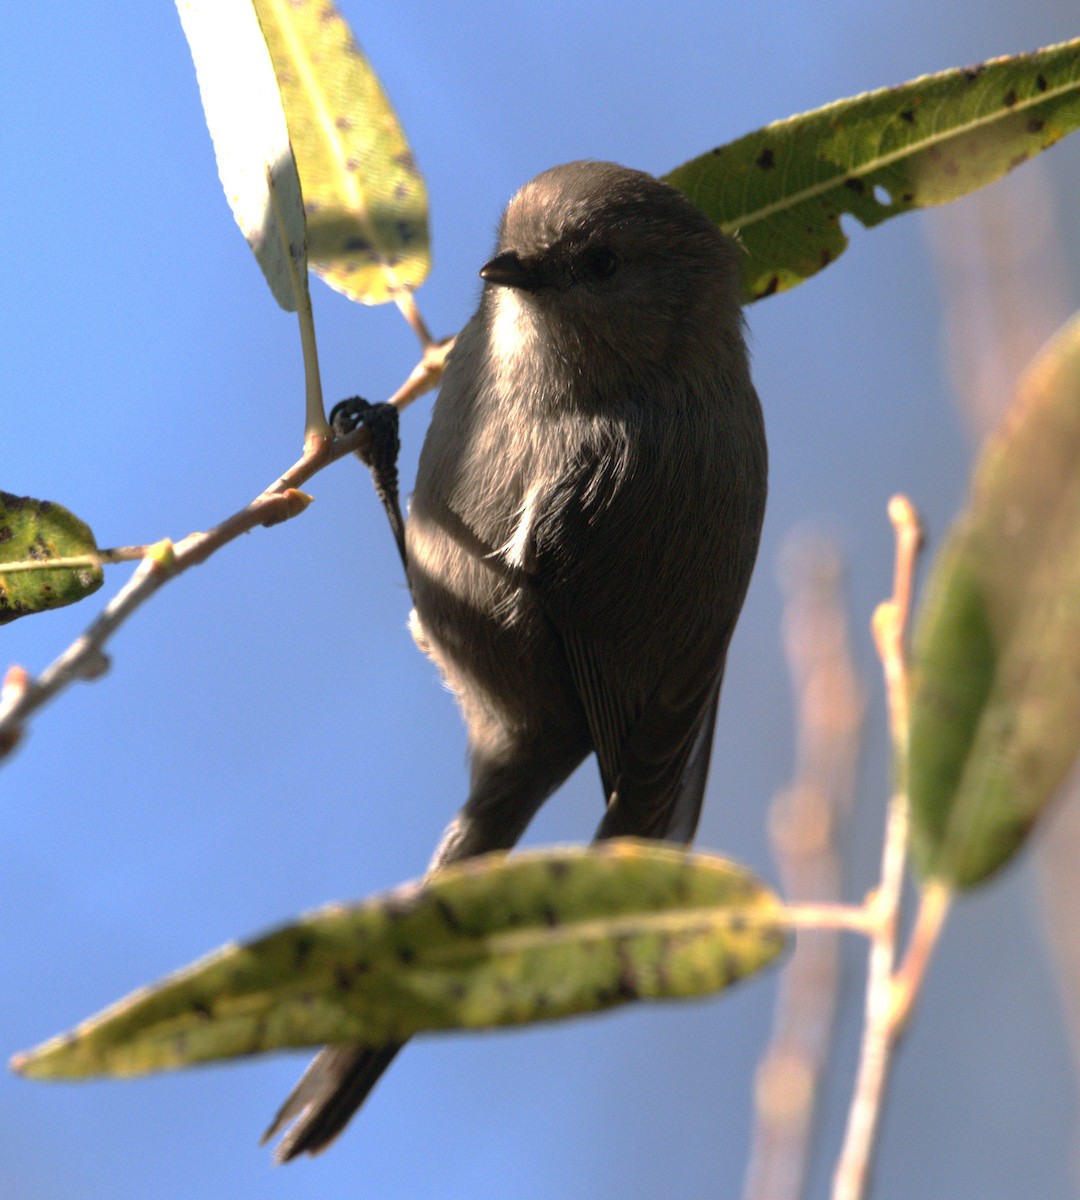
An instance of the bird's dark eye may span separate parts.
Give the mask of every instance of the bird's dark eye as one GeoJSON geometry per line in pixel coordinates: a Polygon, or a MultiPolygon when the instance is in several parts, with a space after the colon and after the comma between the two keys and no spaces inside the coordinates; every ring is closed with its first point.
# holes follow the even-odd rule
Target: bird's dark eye
{"type": "Polygon", "coordinates": [[[587,251],[582,258],[583,273],[589,278],[598,280],[610,277],[615,271],[618,265],[618,259],[612,251],[602,247],[587,251]]]}

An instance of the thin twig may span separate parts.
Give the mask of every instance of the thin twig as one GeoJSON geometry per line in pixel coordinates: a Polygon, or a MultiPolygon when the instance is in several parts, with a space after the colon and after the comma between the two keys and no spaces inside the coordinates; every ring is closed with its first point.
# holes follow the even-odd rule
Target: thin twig
{"type": "MultiPolygon", "coordinates": [[[[781,556],[781,580],[786,596],[782,630],[796,707],[796,755],[792,781],[773,799],[767,824],[784,896],[798,905],[838,903],[843,892],[837,838],[852,805],[864,705],[863,692],[852,659],[848,623],[841,594],[842,572],[838,550],[821,535],[803,535],[786,545],[781,556]]],[[[833,927],[800,926],[795,948],[782,974],[771,1039],[756,1071],[754,1129],[743,1194],[745,1200],[795,1200],[804,1195],[822,1077],[827,1068],[838,1002],[840,941],[833,927]]],[[[871,933],[867,909],[860,910],[864,933],[871,933]]]]}
{"type": "Polygon", "coordinates": [[[28,717],[77,680],[97,678],[109,665],[103,649],[114,632],[166,582],[211,556],[217,550],[255,527],[272,525],[298,515],[311,501],[298,487],[331,463],[364,447],[371,437],[363,427],[346,436],[332,440],[318,439],[309,442],[301,459],[245,507],[210,530],[193,533],[175,544],[166,540],[148,548],[134,574],[79,637],[35,679],[16,667],[9,671],[0,699],[0,758],[17,743],[28,717]]]}
{"type": "MultiPolygon", "coordinates": [[[[0,760],[19,742],[27,718],[76,680],[96,678],[109,667],[103,648],[115,630],[165,582],[204,560],[222,547],[257,526],[275,524],[302,513],[311,499],[296,489],[328,465],[352,453],[369,450],[371,434],[364,426],[344,436],[333,439],[311,434],[310,416],[303,456],[247,506],[207,532],[192,533],[174,545],[167,540],[150,547],[99,551],[100,562],[142,557],[143,561],[123,588],[110,601],[91,625],[37,678],[30,677],[22,668],[12,667],[0,692],[0,760]]],[[[427,341],[422,359],[389,402],[400,409],[438,385],[455,338],[434,343],[423,326],[427,341]]],[[[313,367],[317,380],[317,359],[305,358],[313,367]]],[[[52,559],[48,566],[66,565],[52,559]]],[[[413,303],[411,310],[424,325],[413,303]]]]}
{"type": "Polygon", "coordinates": [[[880,604],[874,615],[873,630],[886,681],[896,783],[887,814],[880,883],[870,902],[879,916],[869,958],[865,1024],[859,1065],[843,1148],[834,1177],[833,1200],[858,1200],[865,1195],[889,1069],[898,1029],[894,1019],[893,976],[897,954],[897,938],[909,828],[909,808],[907,795],[908,681],[904,642],[910,609],[916,563],[922,537],[917,514],[907,498],[896,496],[889,504],[889,515],[896,532],[896,559],[892,600],[880,604]]]}

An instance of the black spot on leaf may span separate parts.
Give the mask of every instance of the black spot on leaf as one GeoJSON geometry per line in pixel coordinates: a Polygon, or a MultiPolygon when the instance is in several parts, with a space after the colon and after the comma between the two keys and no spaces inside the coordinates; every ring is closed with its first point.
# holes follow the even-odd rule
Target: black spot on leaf
{"type": "Polygon", "coordinates": [[[778,290],[779,284],[779,277],[775,273],[769,280],[765,286],[758,294],[759,298],[764,298],[773,294],[778,290]]]}
{"type": "Polygon", "coordinates": [[[771,170],[775,165],[775,156],[774,151],[770,148],[766,147],[760,153],[755,161],[757,166],[763,170],[771,170]]]}
{"type": "Polygon", "coordinates": [[[463,933],[463,927],[452,906],[442,897],[437,897],[435,901],[435,906],[440,916],[447,928],[456,933],[463,933]]]}
{"type": "Polygon", "coordinates": [[[1010,89],[1004,96],[1002,101],[1005,107],[1010,107],[1010,108],[1016,104],[1018,97],[1016,92],[1014,89],[1010,89]]]}

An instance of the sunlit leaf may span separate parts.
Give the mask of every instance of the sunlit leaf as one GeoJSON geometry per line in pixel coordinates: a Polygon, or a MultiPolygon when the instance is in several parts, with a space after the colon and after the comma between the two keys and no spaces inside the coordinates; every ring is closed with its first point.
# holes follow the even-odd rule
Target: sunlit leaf
{"type": "Polygon", "coordinates": [[[307,287],[306,246],[301,190],[274,70],[251,0],[176,0],[178,12],[193,56],[205,115],[214,145],[219,174],[232,211],[281,307],[294,312],[305,303],[307,287]]]}
{"type": "Polygon", "coordinates": [[[371,304],[382,303],[419,286],[430,266],[425,185],[390,102],[342,16],[328,0],[253,0],[277,73],[291,141],[303,185],[310,265],[328,284],[353,299],[371,304]]]}
{"type": "Polygon", "coordinates": [[[1006,422],[980,458],[967,508],[942,547],[930,579],[915,635],[910,763],[915,848],[922,873],[959,887],[976,884],[1010,859],[1080,752],[1080,316],[1064,328],[1029,369],[1006,422]]]}
{"type": "Polygon", "coordinates": [[[143,989],[67,1034],[14,1061],[15,1070],[36,1078],[129,1075],[280,1048],[333,1042],[396,1042],[421,1031],[520,1024],[598,1010],[641,998],[698,996],[725,988],[771,962],[785,945],[779,902],[750,872],[723,859],[629,840],[588,850],[561,849],[479,858],[358,905],[330,907],[254,942],[230,946],[149,989],[143,989]]]}
{"type": "Polygon", "coordinates": [[[1080,38],[1048,49],[920,78],[901,86],[874,91],[774,123],[686,163],[665,177],[728,232],[737,233],[745,249],[744,288],[748,301],[794,286],[836,260],[848,243],[840,218],[849,213],[868,228],[902,212],[952,201],[995,180],[1080,126],[1080,43],[1080,38]]]}
{"type": "Polygon", "coordinates": [[[90,561],[67,567],[45,568],[45,564],[52,559],[94,558],[97,549],[93,534],[87,525],[57,503],[0,492],[0,625],[22,616],[73,603],[96,591],[104,581],[100,564],[90,561]],[[5,564],[19,564],[23,569],[5,571],[5,564]]]}

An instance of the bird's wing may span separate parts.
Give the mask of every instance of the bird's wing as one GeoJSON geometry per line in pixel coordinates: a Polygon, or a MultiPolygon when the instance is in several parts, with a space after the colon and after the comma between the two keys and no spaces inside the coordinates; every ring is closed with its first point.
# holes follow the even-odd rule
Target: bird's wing
{"type": "Polygon", "coordinates": [[[683,842],[693,839],[700,813],[708,769],[723,670],[722,662],[709,674],[690,680],[679,678],[678,663],[658,679],[643,705],[637,702],[640,679],[636,673],[628,677],[573,630],[563,630],[562,637],[572,675],[588,719],[608,804],[597,837],[638,836],[683,842]]]}
{"type": "Polygon", "coordinates": [[[609,807],[597,836],[630,835],[689,840],[696,827],[707,772],[725,654],[737,608],[715,589],[705,565],[693,560],[676,572],[681,532],[658,524],[655,476],[649,471],[638,472],[617,454],[595,453],[583,458],[544,501],[533,529],[534,582],[543,608],[565,652],[571,675],[587,717],[609,807]],[[689,613],[697,623],[691,631],[689,613]]]}

